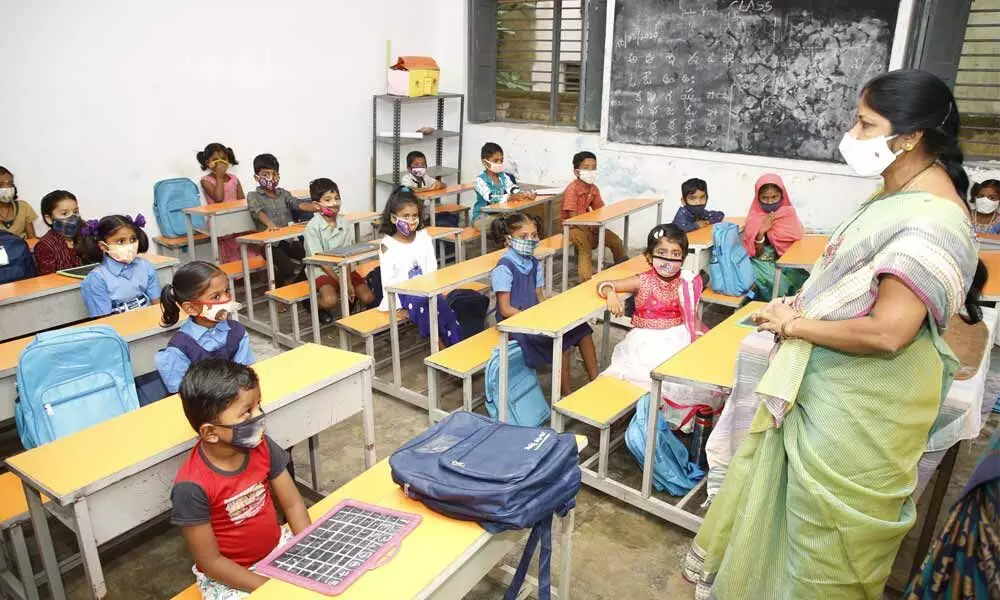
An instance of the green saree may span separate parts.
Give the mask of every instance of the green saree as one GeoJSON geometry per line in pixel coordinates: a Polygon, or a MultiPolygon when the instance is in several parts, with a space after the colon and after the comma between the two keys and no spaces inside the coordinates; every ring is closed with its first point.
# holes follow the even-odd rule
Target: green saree
{"type": "Polygon", "coordinates": [[[755,391],[762,399],[748,437],[740,447],[688,555],[688,568],[699,575],[697,599],[880,599],[898,546],[916,517],[910,495],[917,481],[917,464],[945,393],[952,382],[957,362],[939,334],[945,323],[961,306],[975,270],[977,258],[974,236],[968,219],[956,204],[922,193],[903,193],[867,202],[834,235],[795,302],[798,308],[810,319],[843,320],[869,315],[877,295],[877,281],[888,273],[902,279],[927,305],[929,318],[910,345],[891,355],[858,356],[796,340],[783,341],[755,391]]]}

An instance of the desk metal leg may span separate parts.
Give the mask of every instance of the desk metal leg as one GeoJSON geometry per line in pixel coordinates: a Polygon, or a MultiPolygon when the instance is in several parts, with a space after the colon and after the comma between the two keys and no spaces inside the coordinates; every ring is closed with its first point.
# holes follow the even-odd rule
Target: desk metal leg
{"type": "MultiPolygon", "coordinates": [[[[305,267],[309,284],[310,298],[310,304],[311,322],[313,333],[313,339],[316,344],[321,344],[322,342],[318,310],[318,298],[316,280],[316,269],[318,268],[313,265],[306,265],[305,267]]],[[[348,350],[345,346],[343,349],[348,350]]]]}
{"type": "Polygon", "coordinates": [[[772,291],[772,299],[778,298],[782,274],[782,270],[780,266],[779,267],[776,262],[775,268],[775,272],[772,291]]]}
{"type": "MultiPolygon", "coordinates": [[[[603,224],[599,227],[598,236],[597,259],[597,268],[596,272],[600,273],[603,269],[605,245],[606,228],[603,224]]],[[[591,260],[588,256],[586,260],[591,260]]],[[[578,259],[582,261],[582,258],[578,259]]]]}
{"type": "Polygon", "coordinates": [[[392,292],[385,292],[388,296],[388,305],[390,320],[390,331],[393,377],[394,384],[397,388],[402,386],[399,346],[399,338],[396,294],[392,292]]]}
{"type": "Polygon", "coordinates": [[[23,488],[29,508],[33,531],[39,547],[50,594],[54,600],[65,600],[66,596],[59,567],[59,563],[56,557],[48,524],[46,512],[42,504],[39,492],[26,484],[23,488]]]}
{"type": "Polygon", "coordinates": [[[351,281],[348,263],[342,263],[340,266],[341,315],[345,317],[349,316],[351,311],[349,288],[351,281]]]}
{"type": "Polygon", "coordinates": [[[553,292],[553,282],[554,276],[553,272],[554,266],[554,254],[551,254],[545,258],[545,292],[547,296],[551,297],[553,292]]]}
{"type": "Polygon", "coordinates": [[[186,228],[186,232],[188,248],[188,260],[190,261],[195,260],[196,256],[195,249],[195,239],[194,234],[193,219],[192,215],[185,213],[186,228]]]}
{"type": "Polygon", "coordinates": [[[560,566],[558,596],[559,600],[569,600],[570,596],[570,590],[572,563],[572,538],[575,525],[575,510],[570,509],[566,517],[560,518],[560,566]]]}
{"type": "Polygon", "coordinates": [[[609,363],[610,349],[610,329],[611,315],[610,311],[606,310],[604,312],[602,331],[601,352],[601,369],[606,369],[609,363]]]}
{"type": "Polygon", "coordinates": [[[563,352],[563,337],[560,333],[553,338],[552,378],[551,399],[551,406],[555,405],[561,397],[561,383],[563,352]]]}
{"type": "Polygon", "coordinates": [[[314,492],[319,492],[318,479],[318,463],[316,454],[318,442],[318,436],[310,436],[307,441],[312,488],[314,492]]]}
{"type": "Polygon", "coordinates": [[[487,234],[489,214],[484,214],[479,217],[482,221],[480,226],[481,248],[481,254],[484,255],[487,253],[487,234]]]}
{"type": "Polygon", "coordinates": [[[930,547],[943,501],[952,476],[961,442],[961,440],[948,449],[937,471],[937,476],[916,549],[911,570],[911,574],[920,569],[930,547]]]}
{"type": "Polygon", "coordinates": [[[214,219],[211,215],[206,215],[206,226],[208,229],[210,237],[210,242],[213,255],[213,259],[216,264],[221,264],[218,237],[213,223],[214,219]]]}
{"type": "Polygon", "coordinates": [[[661,199],[657,204],[656,220],[657,226],[663,222],[662,220],[663,200],[661,199]]]}
{"type": "Polygon", "coordinates": [[[38,591],[30,558],[24,536],[23,527],[20,525],[15,525],[10,530],[10,541],[11,547],[14,553],[14,558],[18,576],[23,587],[24,600],[39,600],[38,591]]]}
{"type": "Polygon", "coordinates": [[[509,335],[506,331],[501,331],[501,335],[499,349],[499,360],[500,364],[499,373],[499,385],[498,418],[499,422],[507,422],[508,382],[508,362],[509,358],[508,343],[509,335]]]}
{"type": "Polygon", "coordinates": [[[455,235],[455,253],[457,262],[463,262],[465,259],[465,246],[461,239],[461,233],[455,235]]]}
{"type": "Polygon", "coordinates": [[[362,371],[362,422],[364,449],[364,460],[366,469],[370,468],[376,463],[375,440],[375,430],[373,408],[372,384],[374,365],[362,371]]]}
{"type": "Polygon", "coordinates": [[[430,353],[435,354],[440,346],[440,338],[438,328],[439,321],[438,316],[438,298],[437,294],[432,294],[428,299],[428,303],[430,335],[430,353]]]}
{"type": "Polygon", "coordinates": [[[353,225],[354,233],[354,243],[361,243],[361,223],[356,221],[353,225]]]}
{"type": "Polygon", "coordinates": [[[628,245],[630,222],[630,215],[626,215],[624,218],[622,244],[624,248],[627,256],[628,250],[628,245]]]}
{"type": "Polygon", "coordinates": [[[643,472],[641,494],[643,498],[650,498],[652,490],[653,463],[658,416],[659,407],[662,390],[662,384],[661,380],[653,379],[651,386],[651,392],[648,405],[646,437],[645,452],[645,459],[643,465],[643,472]]]}
{"type": "Polygon", "coordinates": [[[95,598],[103,598],[108,594],[98,552],[97,544],[95,539],[86,497],[84,496],[75,501],[72,506],[76,528],[77,538],[87,579],[95,598]]]}
{"type": "Polygon", "coordinates": [[[438,394],[438,377],[437,370],[431,366],[427,366],[427,380],[428,392],[427,390],[429,424],[432,425],[435,423],[435,416],[438,410],[439,401],[438,394]]]}
{"type": "Polygon", "coordinates": [[[555,223],[554,216],[554,210],[553,203],[550,199],[550,201],[546,203],[547,213],[546,217],[547,219],[547,226],[546,235],[551,235],[553,231],[555,223]]]}
{"type": "Polygon", "coordinates": [[[570,240],[569,236],[570,228],[568,225],[564,225],[563,230],[563,246],[562,269],[561,291],[564,292],[568,289],[568,270],[569,250],[570,240]]]}
{"type": "MultiPolygon", "coordinates": [[[[247,308],[247,314],[250,321],[255,321],[254,308],[251,293],[251,286],[247,244],[240,244],[240,250],[243,276],[244,292],[247,308]]],[[[272,329],[272,337],[274,333],[273,329],[276,321],[273,315],[271,319],[272,329]]]]}

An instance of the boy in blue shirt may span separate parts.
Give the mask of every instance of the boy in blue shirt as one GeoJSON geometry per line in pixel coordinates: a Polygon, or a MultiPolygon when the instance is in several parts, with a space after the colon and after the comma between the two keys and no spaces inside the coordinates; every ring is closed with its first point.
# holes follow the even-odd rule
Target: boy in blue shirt
{"type": "Polygon", "coordinates": [[[484,169],[474,183],[474,189],[476,193],[476,200],[471,217],[474,227],[481,232],[484,227],[489,227],[490,219],[480,219],[482,208],[489,204],[518,200],[531,200],[535,198],[535,192],[521,190],[511,175],[505,172],[504,157],[503,149],[496,143],[488,142],[481,148],[481,159],[484,169]]]}
{"type": "Polygon", "coordinates": [[[673,220],[673,224],[677,226],[686,233],[720,222],[726,217],[722,211],[709,211],[706,207],[708,199],[707,184],[703,179],[693,178],[682,183],[681,209],[679,208],[673,220]]]}

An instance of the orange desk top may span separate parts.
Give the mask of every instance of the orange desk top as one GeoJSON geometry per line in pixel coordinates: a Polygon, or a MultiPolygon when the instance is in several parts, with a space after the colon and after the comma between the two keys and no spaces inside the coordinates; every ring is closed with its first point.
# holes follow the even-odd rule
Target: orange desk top
{"type": "Polygon", "coordinates": [[[663,198],[635,198],[622,200],[606,206],[600,209],[581,214],[563,221],[563,225],[601,225],[642,209],[654,206],[663,202],[663,198]]]}
{"type": "Polygon", "coordinates": [[[988,271],[989,276],[982,292],[983,299],[1000,299],[1000,251],[982,251],[979,256],[986,266],[988,271]]]}
{"type": "Polygon", "coordinates": [[[212,215],[222,213],[226,213],[237,212],[243,210],[248,210],[248,203],[244,200],[233,201],[203,205],[197,207],[185,208],[184,212],[188,214],[201,215],[212,215]]]}
{"type": "MultiPolygon", "coordinates": [[[[64,504],[85,488],[103,481],[128,469],[146,465],[150,461],[181,446],[194,443],[195,434],[184,415],[178,394],[167,398],[7,459],[7,463],[21,478],[30,480],[64,504]]],[[[262,394],[262,405],[266,409],[269,404],[315,386],[351,369],[361,369],[371,361],[371,357],[308,343],[257,363],[253,366],[259,377],[262,394]]]]}
{"type": "Polygon", "coordinates": [[[599,282],[629,277],[649,269],[649,264],[644,256],[638,256],[598,273],[589,281],[584,282],[569,290],[549,298],[542,302],[505,320],[498,324],[499,330],[540,334],[553,337],[578,320],[599,311],[606,306],[606,300],[596,293],[599,282]]]}
{"type": "Polygon", "coordinates": [[[425,296],[429,296],[448,288],[466,281],[486,275],[494,268],[506,250],[500,249],[491,253],[457,263],[434,272],[419,276],[389,287],[393,291],[410,294],[425,296]]]}
{"type": "MultiPolygon", "coordinates": [[[[161,306],[158,304],[118,314],[111,315],[81,324],[70,326],[73,327],[99,325],[109,325],[123,338],[127,341],[132,337],[144,332],[156,332],[166,330],[160,327],[160,321],[162,314],[161,306]]],[[[27,336],[15,340],[0,344],[0,372],[15,368],[21,351],[33,340],[35,336],[27,336]]]]}
{"type": "Polygon", "coordinates": [[[272,231],[260,231],[255,233],[238,236],[237,241],[241,243],[262,244],[271,243],[284,240],[304,234],[306,226],[304,223],[297,223],[292,225],[281,227],[272,231]]]}
{"type": "Polygon", "coordinates": [[[544,196],[537,196],[531,200],[517,200],[485,205],[481,208],[481,212],[488,213],[509,213],[516,212],[537,206],[545,204],[558,197],[558,195],[548,195],[544,196]]]}
{"type": "Polygon", "coordinates": [[[811,268],[820,257],[829,242],[830,236],[826,235],[806,235],[805,237],[791,245],[785,253],[777,262],[778,266],[800,268],[807,269],[811,268]]]}
{"type": "MultiPolygon", "coordinates": [[[[712,226],[708,225],[687,233],[688,241],[690,246],[707,246],[713,244],[712,226]]],[[[726,217],[723,222],[736,223],[741,229],[745,224],[746,217],[726,217]]]]}
{"type": "Polygon", "coordinates": [[[754,332],[755,328],[740,325],[741,321],[748,315],[766,306],[764,302],[753,302],[737,310],[734,314],[673,356],[654,370],[652,376],[657,379],[681,379],[714,386],[724,389],[731,388],[735,375],[736,363],[739,347],[746,335],[754,332]]]}
{"type": "Polygon", "coordinates": [[[444,188],[434,189],[425,189],[416,191],[415,195],[422,199],[432,199],[457,194],[463,192],[473,190],[473,182],[466,183],[448,186],[444,188]]]}
{"type": "MultiPolygon", "coordinates": [[[[422,516],[420,524],[402,540],[399,550],[393,559],[361,576],[336,598],[343,600],[367,599],[413,598],[477,545],[489,539],[490,535],[476,523],[451,519],[431,510],[418,501],[407,498],[392,480],[387,460],[382,460],[309,509],[310,517],[317,519],[343,499],[351,499],[422,516]]],[[[251,600],[322,600],[328,597],[313,591],[277,580],[270,580],[249,596],[251,600]]]]}
{"type": "MultiPolygon", "coordinates": [[[[345,263],[353,263],[378,255],[378,248],[374,248],[371,250],[348,256],[341,257],[321,254],[315,254],[306,258],[308,264],[336,266],[345,263]]],[[[459,235],[463,230],[457,227],[442,227],[430,226],[423,229],[430,237],[433,240],[459,235]]]]}
{"type": "MultiPolygon", "coordinates": [[[[53,273],[12,282],[0,285],[0,303],[12,300],[22,296],[33,296],[48,292],[52,292],[62,289],[79,287],[82,279],[64,276],[57,273],[53,273]]],[[[166,256],[153,254],[143,254],[139,256],[148,260],[158,269],[178,264],[178,259],[166,256]]]]}

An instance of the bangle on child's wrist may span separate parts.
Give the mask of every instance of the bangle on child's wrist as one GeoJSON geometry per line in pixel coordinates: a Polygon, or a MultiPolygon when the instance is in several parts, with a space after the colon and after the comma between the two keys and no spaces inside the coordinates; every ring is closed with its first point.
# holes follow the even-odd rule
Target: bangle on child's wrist
{"type": "Polygon", "coordinates": [[[607,293],[603,290],[609,288],[614,292],[614,284],[610,282],[604,282],[599,285],[597,292],[599,296],[603,298],[607,298],[607,293]]]}
{"type": "Polygon", "coordinates": [[[759,237],[761,238],[755,239],[755,243],[760,244],[764,243],[766,238],[763,236],[759,237]]]}

